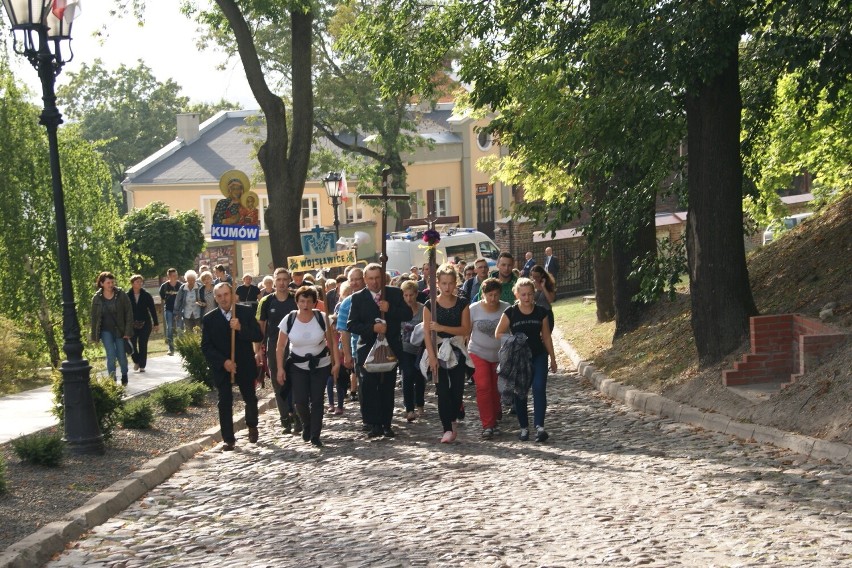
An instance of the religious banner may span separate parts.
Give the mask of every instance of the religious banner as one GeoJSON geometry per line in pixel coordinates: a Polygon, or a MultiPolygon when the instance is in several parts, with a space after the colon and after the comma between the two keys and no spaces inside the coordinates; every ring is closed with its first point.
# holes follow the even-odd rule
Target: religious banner
{"type": "Polygon", "coordinates": [[[315,228],[306,233],[301,233],[302,251],[306,256],[313,256],[326,254],[335,252],[337,238],[334,232],[326,231],[317,225],[315,228]]]}
{"type": "Polygon", "coordinates": [[[290,272],[300,272],[313,271],[321,268],[344,267],[357,263],[357,257],[356,252],[353,248],[352,250],[345,250],[323,254],[318,254],[287,257],[287,267],[290,272]]]}
{"type": "Polygon", "coordinates": [[[257,194],[250,190],[251,186],[248,177],[244,172],[237,170],[228,170],[220,178],[220,190],[225,198],[218,201],[214,210],[210,234],[212,239],[225,240],[240,240],[255,241],[259,240],[259,198],[257,194]]]}

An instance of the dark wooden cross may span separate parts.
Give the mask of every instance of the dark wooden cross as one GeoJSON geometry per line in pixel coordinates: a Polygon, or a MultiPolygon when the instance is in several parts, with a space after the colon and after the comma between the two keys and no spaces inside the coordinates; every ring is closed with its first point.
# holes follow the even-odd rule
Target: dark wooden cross
{"type": "MultiPolygon", "coordinates": [[[[429,275],[428,279],[430,311],[431,321],[437,324],[437,278],[436,274],[437,266],[437,247],[433,247],[428,250],[427,260],[429,268],[429,275]]],[[[436,211],[430,211],[425,218],[429,230],[435,230],[435,224],[438,219],[436,211]]],[[[432,331],[431,336],[433,345],[437,347],[437,333],[432,331]]]]}
{"type": "Polygon", "coordinates": [[[381,216],[382,220],[381,229],[381,248],[380,261],[382,269],[382,285],[380,299],[384,299],[385,278],[387,258],[386,250],[387,218],[388,205],[389,201],[409,200],[410,196],[407,194],[400,194],[394,195],[388,193],[389,187],[388,179],[390,174],[390,169],[385,169],[381,172],[382,180],[381,184],[382,194],[376,194],[359,195],[358,199],[376,200],[381,202],[381,216]]]}

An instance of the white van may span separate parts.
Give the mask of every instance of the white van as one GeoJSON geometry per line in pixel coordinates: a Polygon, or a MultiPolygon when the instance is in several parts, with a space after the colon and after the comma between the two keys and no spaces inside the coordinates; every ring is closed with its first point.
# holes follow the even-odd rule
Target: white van
{"type": "Polygon", "coordinates": [[[813,215],[812,211],[799,214],[793,215],[771,223],[764,232],[762,241],[764,246],[774,240],[777,233],[785,232],[793,228],[804,221],[807,218],[813,215]]]}
{"type": "MultiPolygon", "coordinates": [[[[491,267],[495,266],[500,250],[488,236],[472,228],[449,228],[441,231],[441,240],[437,247],[438,253],[436,261],[439,265],[445,262],[455,260],[462,260],[471,265],[478,257],[485,257],[491,267]]],[[[386,242],[386,247],[388,259],[387,268],[389,272],[397,271],[401,273],[409,272],[411,266],[421,267],[426,260],[425,247],[422,237],[426,227],[412,227],[407,231],[391,233],[386,242]]]]}

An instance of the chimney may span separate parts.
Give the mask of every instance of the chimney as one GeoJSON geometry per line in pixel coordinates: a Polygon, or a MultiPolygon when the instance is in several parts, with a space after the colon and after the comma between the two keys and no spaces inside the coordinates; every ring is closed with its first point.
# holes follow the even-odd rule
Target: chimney
{"type": "Polygon", "coordinates": [[[199,131],[200,117],[198,113],[183,113],[176,115],[177,127],[177,138],[182,140],[187,144],[189,144],[196,140],[199,136],[199,131]]]}

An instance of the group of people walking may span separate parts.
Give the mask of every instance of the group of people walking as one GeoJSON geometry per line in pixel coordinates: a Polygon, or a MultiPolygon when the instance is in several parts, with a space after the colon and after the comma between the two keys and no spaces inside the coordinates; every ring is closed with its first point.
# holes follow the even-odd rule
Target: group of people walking
{"type": "MultiPolygon", "coordinates": [[[[497,436],[504,411],[517,415],[520,440],[529,440],[532,429],[537,443],[549,439],[545,426],[547,372],[557,370],[551,335],[555,288],[551,275],[540,266],[530,267],[530,279],[517,274],[511,254],[501,253],[495,273],[489,274],[486,259],[478,259],[464,284],[457,267],[448,263],[436,268],[434,301],[429,299],[428,269],[421,280],[405,279],[397,286],[386,285],[390,280],[379,264],[348,268],[343,277],[321,289],[281,267],[259,289],[248,281],[235,290],[225,270],[214,279],[211,272],[186,271],[184,284],[177,283],[177,271],[171,270],[161,288],[169,354],[174,352],[173,331],[177,321],[187,329],[201,328],[201,345],[219,396],[218,405],[224,452],[233,450],[236,443],[232,415],[234,384],[244,400],[249,443],[258,442],[258,401],[255,391],[257,378],[267,372],[272,382],[282,428],[320,448],[324,413],[342,414],[348,389],[358,402],[363,428],[368,437],[394,437],[393,420],[398,367],[401,375],[406,421],[413,422],[424,415],[426,385],[435,385],[442,443],[453,443],[458,435],[458,421],[464,416],[463,393],[470,379],[474,383],[484,439],[497,436]],[[530,428],[527,397],[531,388],[533,396],[533,420],[530,428]],[[501,355],[513,363],[500,365],[501,355]],[[515,365],[519,361],[528,361],[527,367],[515,365]]],[[[134,368],[144,373],[147,338],[159,325],[152,297],[142,287],[142,276],[133,276],[129,294],[116,288],[114,275],[104,271],[98,278],[98,291],[92,301],[92,338],[102,341],[107,352],[108,371],[115,376],[116,360],[121,368],[121,382],[127,385],[127,363],[123,348],[124,339],[134,340],[134,368]]]]}

